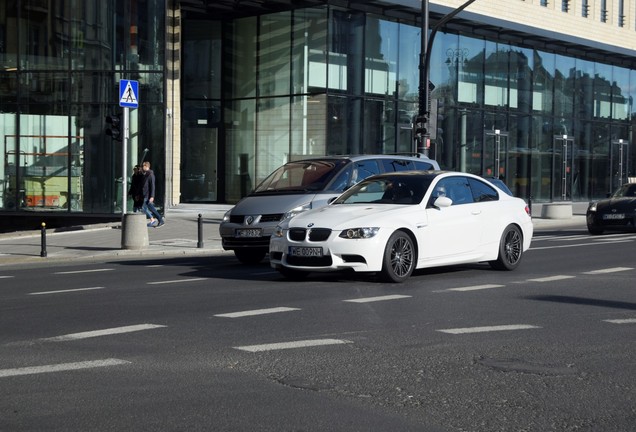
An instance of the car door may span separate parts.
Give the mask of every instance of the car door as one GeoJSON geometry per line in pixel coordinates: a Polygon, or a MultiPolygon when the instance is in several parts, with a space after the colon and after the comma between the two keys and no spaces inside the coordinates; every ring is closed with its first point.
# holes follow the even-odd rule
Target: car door
{"type": "Polygon", "coordinates": [[[419,250],[419,257],[423,264],[439,264],[459,262],[465,261],[475,254],[480,238],[481,210],[478,204],[474,202],[468,180],[465,176],[451,176],[440,179],[431,185],[431,194],[426,207],[427,217],[427,226],[420,231],[422,237],[419,250]],[[443,194],[452,200],[452,205],[448,207],[437,207],[433,204],[436,198],[443,194]]]}

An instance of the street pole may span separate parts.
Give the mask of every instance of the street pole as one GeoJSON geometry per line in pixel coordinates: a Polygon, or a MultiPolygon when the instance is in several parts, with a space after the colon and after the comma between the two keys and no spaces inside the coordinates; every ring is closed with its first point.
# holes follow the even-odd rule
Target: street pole
{"type": "Polygon", "coordinates": [[[417,153],[423,153],[428,156],[428,142],[430,135],[429,127],[430,127],[430,94],[429,84],[430,56],[435,36],[438,30],[444,25],[476,0],[469,0],[459,7],[443,17],[431,30],[431,34],[429,36],[429,0],[421,0],[421,42],[420,65],[419,102],[418,115],[415,126],[416,146],[417,153]]]}
{"type": "Polygon", "coordinates": [[[122,218],[127,212],[127,198],[128,194],[127,189],[127,166],[128,160],[127,153],[128,149],[129,133],[129,108],[124,106],[123,111],[123,123],[122,156],[122,214],[122,218]]]}

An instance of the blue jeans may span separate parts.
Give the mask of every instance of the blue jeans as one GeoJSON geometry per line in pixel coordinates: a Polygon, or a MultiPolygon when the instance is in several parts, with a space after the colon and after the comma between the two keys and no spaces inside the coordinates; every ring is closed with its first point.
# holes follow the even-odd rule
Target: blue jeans
{"type": "Polygon", "coordinates": [[[163,218],[156,208],[152,202],[150,202],[146,199],[144,202],[143,206],[143,210],[149,218],[153,218],[157,219],[158,223],[160,224],[164,223],[163,218]]]}

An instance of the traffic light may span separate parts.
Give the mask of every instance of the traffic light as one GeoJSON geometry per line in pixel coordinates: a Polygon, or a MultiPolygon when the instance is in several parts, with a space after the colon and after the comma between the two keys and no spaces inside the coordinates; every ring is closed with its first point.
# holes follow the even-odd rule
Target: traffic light
{"type": "Polygon", "coordinates": [[[416,136],[427,136],[429,133],[429,121],[428,116],[429,115],[425,114],[421,116],[416,117],[415,131],[416,136]]]}
{"type": "Polygon", "coordinates": [[[114,115],[110,115],[106,116],[106,121],[107,125],[105,130],[105,134],[111,136],[112,140],[121,141],[121,114],[116,114],[114,115]]]}

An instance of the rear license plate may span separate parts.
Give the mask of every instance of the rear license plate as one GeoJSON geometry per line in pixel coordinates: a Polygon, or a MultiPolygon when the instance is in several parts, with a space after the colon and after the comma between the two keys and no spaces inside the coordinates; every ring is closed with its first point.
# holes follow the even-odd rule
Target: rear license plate
{"type": "Polygon", "coordinates": [[[235,232],[235,237],[244,238],[262,237],[262,230],[260,229],[237,229],[235,232]]]}
{"type": "Polygon", "coordinates": [[[289,255],[293,256],[308,257],[319,257],[323,256],[322,247],[305,247],[289,246],[289,255]]]}
{"type": "Polygon", "coordinates": [[[616,220],[625,219],[625,214],[606,214],[602,216],[604,220],[616,220]]]}

